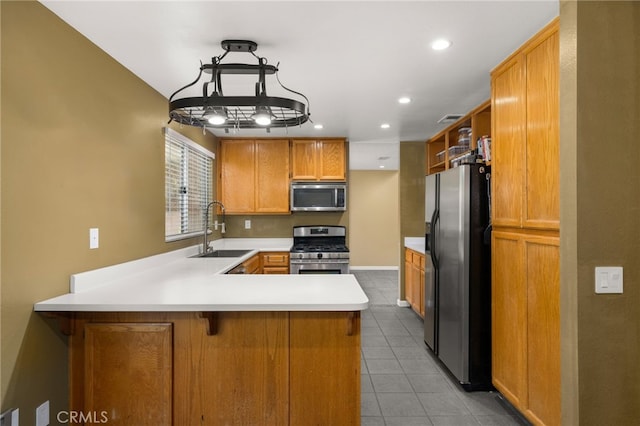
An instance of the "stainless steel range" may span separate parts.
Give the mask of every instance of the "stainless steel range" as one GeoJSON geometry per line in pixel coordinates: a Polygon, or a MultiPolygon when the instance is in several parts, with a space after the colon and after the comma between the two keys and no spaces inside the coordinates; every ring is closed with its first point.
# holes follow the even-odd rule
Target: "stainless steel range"
{"type": "Polygon", "coordinates": [[[349,274],[349,250],[346,245],[346,228],[342,226],[294,226],[293,231],[293,246],[290,251],[290,274],[349,274]]]}

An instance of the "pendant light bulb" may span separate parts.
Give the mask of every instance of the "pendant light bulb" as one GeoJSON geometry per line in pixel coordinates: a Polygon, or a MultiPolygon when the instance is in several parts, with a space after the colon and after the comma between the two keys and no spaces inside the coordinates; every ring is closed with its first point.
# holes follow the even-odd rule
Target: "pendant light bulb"
{"type": "Polygon", "coordinates": [[[256,113],[251,116],[251,117],[256,123],[257,124],[263,126],[267,126],[271,124],[272,120],[272,116],[268,110],[269,109],[257,107],[259,108],[256,108],[256,113]]]}
{"type": "Polygon", "coordinates": [[[269,115],[267,114],[258,114],[254,116],[254,118],[255,122],[260,125],[266,126],[271,124],[271,119],[269,115]]]}
{"type": "Polygon", "coordinates": [[[213,114],[215,115],[211,115],[208,119],[208,122],[213,125],[220,125],[225,123],[226,121],[226,117],[220,114],[213,114]]]}

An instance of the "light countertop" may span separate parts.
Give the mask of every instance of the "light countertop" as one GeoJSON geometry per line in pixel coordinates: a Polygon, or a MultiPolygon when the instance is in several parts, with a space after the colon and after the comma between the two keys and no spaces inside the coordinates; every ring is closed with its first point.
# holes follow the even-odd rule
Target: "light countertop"
{"type": "Polygon", "coordinates": [[[354,276],[350,274],[334,275],[225,275],[229,270],[261,251],[290,251],[291,239],[237,239],[216,240],[211,245],[216,249],[252,249],[245,256],[233,258],[189,258],[199,252],[197,246],[95,270],[72,275],[70,281],[70,293],[39,302],[34,305],[34,311],[51,312],[141,312],[216,311],[352,311],[368,309],[368,299],[354,276]]]}
{"type": "Polygon", "coordinates": [[[426,251],[425,246],[425,237],[405,237],[404,242],[405,249],[406,248],[408,248],[420,253],[425,254],[426,251]]]}

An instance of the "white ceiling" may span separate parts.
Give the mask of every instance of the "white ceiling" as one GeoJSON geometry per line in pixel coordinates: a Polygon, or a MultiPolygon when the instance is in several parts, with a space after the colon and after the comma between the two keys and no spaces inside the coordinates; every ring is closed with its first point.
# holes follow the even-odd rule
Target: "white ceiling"
{"type": "MultiPolygon", "coordinates": [[[[271,65],[279,64],[279,78],[284,85],[306,95],[310,102],[311,120],[325,127],[317,131],[310,122],[293,129],[272,129],[269,135],[263,130],[239,130],[239,136],[346,136],[351,143],[351,169],[379,169],[380,157],[392,155],[386,170],[398,167],[398,141],[424,141],[445,126],[436,122],[447,113],[465,113],[491,96],[489,74],[495,66],[558,14],[558,0],[514,1],[336,1],[327,0],[269,1],[82,1],[40,0],[43,4],[167,98],[176,90],[196,78],[200,65],[223,53],[220,42],[226,39],[248,39],[258,43],[257,55],[265,57],[271,65]],[[441,36],[453,42],[449,50],[437,52],[430,48],[430,43],[441,36]],[[413,101],[405,106],[396,103],[399,96],[409,96],[413,101]],[[380,129],[381,123],[390,123],[390,129],[380,129]]],[[[254,78],[232,76],[237,80],[222,80],[226,96],[253,94],[254,78]]],[[[223,62],[257,63],[253,57],[245,53],[230,53],[223,62]]],[[[281,90],[273,76],[267,76],[268,95],[294,97],[281,90]]],[[[223,131],[213,131],[223,137],[223,131]]]]}

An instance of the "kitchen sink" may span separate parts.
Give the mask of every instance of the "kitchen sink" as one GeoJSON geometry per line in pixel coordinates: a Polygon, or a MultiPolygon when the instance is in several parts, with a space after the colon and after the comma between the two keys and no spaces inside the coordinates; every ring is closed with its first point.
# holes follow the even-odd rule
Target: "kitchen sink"
{"type": "Polygon", "coordinates": [[[221,249],[219,250],[214,250],[210,252],[206,253],[201,253],[197,255],[190,257],[199,258],[209,258],[213,257],[226,258],[240,257],[248,253],[253,250],[226,249],[221,249]]]}

